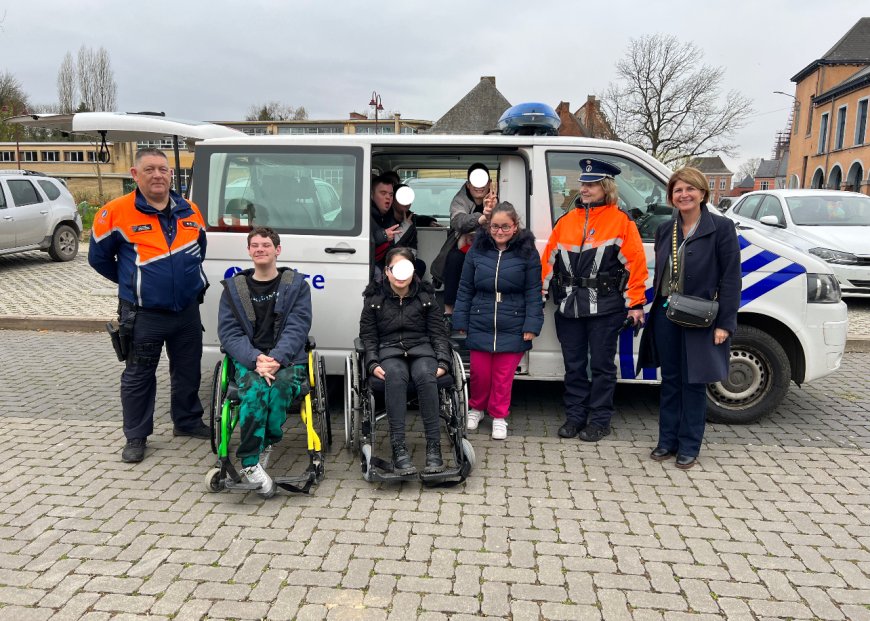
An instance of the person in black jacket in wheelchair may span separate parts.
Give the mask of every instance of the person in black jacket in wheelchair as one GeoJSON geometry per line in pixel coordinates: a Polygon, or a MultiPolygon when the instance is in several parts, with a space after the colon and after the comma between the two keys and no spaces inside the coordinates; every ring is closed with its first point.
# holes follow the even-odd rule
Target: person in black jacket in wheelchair
{"type": "Polygon", "coordinates": [[[385,401],[391,441],[393,468],[396,473],[409,475],[417,473],[405,443],[405,423],[408,395],[408,382],[412,381],[416,389],[425,431],[426,443],[425,473],[438,473],[445,469],[440,447],[438,378],[449,371],[452,357],[448,337],[432,287],[414,275],[413,254],[409,248],[399,247],[390,250],[385,257],[385,281],[374,281],[364,291],[365,300],[360,321],[360,336],[365,348],[365,367],[369,376],[383,380],[385,384],[385,401]]]}

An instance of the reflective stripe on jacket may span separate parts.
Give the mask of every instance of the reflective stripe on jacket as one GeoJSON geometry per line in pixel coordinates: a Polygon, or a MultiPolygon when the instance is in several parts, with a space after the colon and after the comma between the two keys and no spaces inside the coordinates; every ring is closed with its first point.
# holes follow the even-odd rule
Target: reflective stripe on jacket
{"type": "Polygon", "coordinates": [[[543,288],[549,292],[558,306],[558,312],[567,317],[574,318],[618,312],[625,309],[626,297],[630,308],[642,308],[645,302],[645,283],[648,273],[643,245],[636,226],[632,219],[614,204],[591,208],[578,204],[576,208],[561,217],[554,227],[542,257],[542,274],[543,288]],[[615,279],[623,268],[629,272],[626,291],[615,289],[606,293],[594,287],[578,286],[579,278],[615,279]]]}
{"type": "Polygon", "coordinates": [[[180,311],[198,299],[208,283],[202,268],[206,248],[205,225],[197,206],[171,191],[170,204],[163,212],[149,205],[138,189],[106,204],[96,215],[92,228],[88,260],[92,267],[103,276],[117,283],[119,298],[144,308],[180,311]]]}

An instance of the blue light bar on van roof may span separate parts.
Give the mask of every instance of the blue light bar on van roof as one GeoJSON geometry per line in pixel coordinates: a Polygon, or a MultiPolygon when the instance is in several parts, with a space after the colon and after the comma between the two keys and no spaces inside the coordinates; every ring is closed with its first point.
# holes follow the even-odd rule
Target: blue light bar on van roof
{"type": "Polygon", "coordinates": [[[497,127],[504,135],[557,135],[561,120],[552,107],[546,104],[538,102],[529,102],[513,106],[503,113],[497,123],[497,127]]]}

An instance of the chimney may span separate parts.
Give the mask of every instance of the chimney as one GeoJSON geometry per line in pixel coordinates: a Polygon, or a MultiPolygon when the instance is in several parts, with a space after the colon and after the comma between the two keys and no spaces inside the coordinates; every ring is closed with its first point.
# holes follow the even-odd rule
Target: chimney
{"type": "Polygon", "coordinates": [[[494,88],[496,85],[496,80],[495,76],[481,76],[481,81],[487,81],[491,83],[494,88]]]}
{"type": "Polygon", "coordinates": [[[349,119],[352,120],[367,120],[367,115],[363,114],[353,111],[349,113],[349,119]]]}
{"type": "Polygon", "coordinates": [[[560,102],[556,108],[555,107],[555,112],[561,116],[562,111],[566,112],[570,110],[570,102],[561,101],[560,102]]]}

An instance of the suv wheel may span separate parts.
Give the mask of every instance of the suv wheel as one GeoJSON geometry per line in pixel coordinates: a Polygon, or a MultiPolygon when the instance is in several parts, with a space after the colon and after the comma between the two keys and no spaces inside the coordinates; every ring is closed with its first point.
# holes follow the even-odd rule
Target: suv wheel
{"type": "Polygon", "coordinates": [[[79,240],[75,230],[70,225],[60,225],[55,229],[48,252],[50,256],[54,261],[65,262],[74,259],[77,254],[79,245],[79,240]]]}

